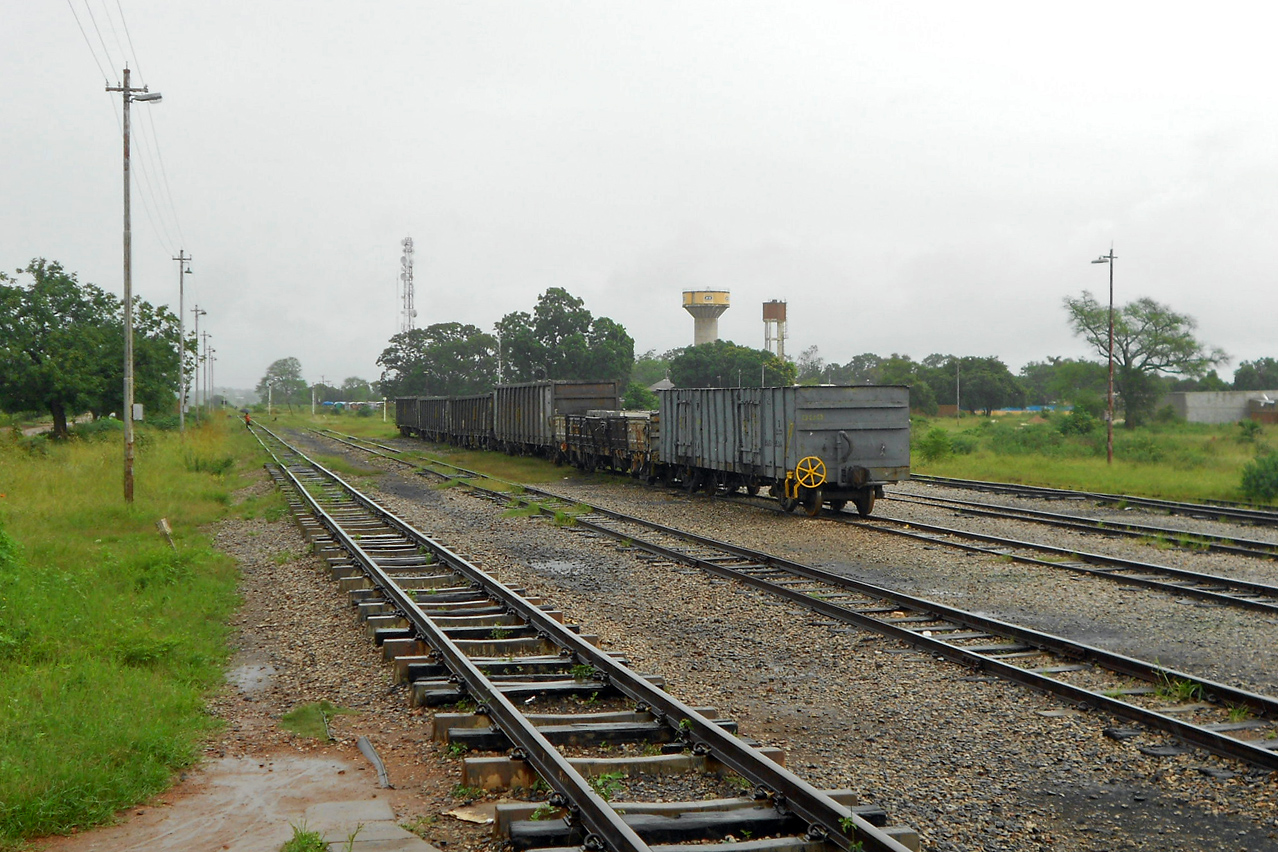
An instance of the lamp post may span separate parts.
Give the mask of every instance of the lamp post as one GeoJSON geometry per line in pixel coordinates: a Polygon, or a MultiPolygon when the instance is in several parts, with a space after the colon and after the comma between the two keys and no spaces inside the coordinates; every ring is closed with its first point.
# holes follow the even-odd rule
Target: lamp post
{"type": "Polygon", "coordinates": [[[1115,254],[1114,256],[1112,243],[1109,253],[1092,261],[1093,264],[1102,263],[1108,264],[1109,268],[1108,344],[1108,374],[1106,423],[1107,427],[1107,464],[1112,465],[1113,453],[1114,392],[1113,388],[1114,366],[1114,299],[1113,276],[1115,254]]]}
{"type": "Polygon", "coordinates": [[[123,407],[124,437],[124,497],[127,503],[133,503],[134,481],[134,450],[133,405],[134,396],[132,296],[131,270],[130,151],[130,105],[133,101],[156,103],[162,99],[161,93],[150,93],[147,86],[136,88],[130,86],[130,71],[126,65],[123,71],[123,83],[119,86],[106,88],[106,92],[121,92],[123,103],[123,291],[125,348],[124,357],[124,403],[123,407]]]}
{"type": "Polygon", "coordinates": [[[196,369],[193,382],[195,393],[194,406],[198,409],[200,402],[200,393],[201,387],[200,374],[200,366],[202,362],[201,349],[201,339],[199,329],[199,318],[208,313],[197,305],[193,309],[195,325],[196,357],[196,369]]]}
{"type": "Polygon", "coordinates": [[[181,439],[184,440],[185,428],[186,387],[185,366],[184,311],[184,274],[192,274],[188,264],[192,257],[185,255],[184,250],[180,249],[179,256],[171,258],[179,262],[179,409],[179,430],[181,439]]]}

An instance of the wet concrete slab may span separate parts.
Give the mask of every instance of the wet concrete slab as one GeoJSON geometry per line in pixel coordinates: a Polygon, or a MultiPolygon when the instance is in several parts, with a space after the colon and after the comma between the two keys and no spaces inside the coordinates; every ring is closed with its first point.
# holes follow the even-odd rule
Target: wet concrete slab
{"type": "MultiPolygon", "coordinates": [[[[329,802],[364,802],[383,817],[391,808],[378,806],[375,779],[367,772],[357,772],[357,765],[339,758],[283,754],[268,758],[223,758],[213,760],[151,804],[131,809],[121,815],[127,822],[81,835],[54,839],[45,849],[53,852],[187,852],[191,850],[224,850],[228,852],[276,852],[292,835],[291,824],[302,825],[310,808],[329,802]]],[[[355,824],[347,827],[340,821],[332,829],[347,831],[360,823],[356,812],[355,824]]],[[[369,831],[363,839],[371,841],[375,832],[369,831]]],[[[394,826],[394,822],[382,822],[378,826],[394,826]]]]}

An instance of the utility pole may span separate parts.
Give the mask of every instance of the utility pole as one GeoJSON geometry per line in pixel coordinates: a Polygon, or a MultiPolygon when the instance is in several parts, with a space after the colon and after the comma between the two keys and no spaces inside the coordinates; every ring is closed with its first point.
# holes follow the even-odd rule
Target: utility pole
{"type": "Polygon", "coordinates": [[[201,309],[197,304],[193,309],[195,321],[195,337],[197,345],[196,350],[197,359],[196,364],[196,370],[193,383],[195,391],[194,406],[198,408],[200,403],[201,374],[200,369],[203,360],[201,353],[201,339],[199,329],[199,317],[207,314],[207,312],[201,309]]]}
{"type": "Polygon", "coordinates": [[[160,93],[149,93],[148,87],[130,87],[130,71],[127,66],[123,70],[123,84],[115,87],[106,86],[106,92],[121,92],[123,102],[123,292],[125,346],[124,361],[124,403],[123,407],[124,437],[124,500],[132,504],[134,495],[134,449],[133,404],[134,396],[132,284],[131,280],[130,139],[130,105],[133,101],[146,102],[160,102],[160,93]]]}
{"type": "Polygon", "coordinates": [[[201,374],[201,385],[203,389],[203,407],[211,412],[209,401],[208,384],[209,361],[211,349],[209,342],[211,335],[207,332],[202,333],[202,340],[203,354],[200,359],[203,365],[203,370],[201,374]]]}
{"type": "Polygon", "coordinates": [[[180,249],[179,256],[171,258],[179,263],[179,389],[179,428],[181,439],[184,440],[185,430],[185,415],[187,386],[185,371],[184,303],[184,275],[191,273],[189,262],[192,258],[184,254],[184,249],[180,249]]]}
{"type": "Polygon", "coordinates": [[[1112,465],[1113,455],[1114,392],[1113,387],[1114,365],[1114,290],[1113,279],[1114,261],[1116,257],[1113,253],[1113,243],[1108,253],[1092,261],[1093,264],[1102,263],[1107,263],[1109,267],[1108,347],[1108,377],[1106,421],[1107,427],[1107,464],[1112,465]]]}

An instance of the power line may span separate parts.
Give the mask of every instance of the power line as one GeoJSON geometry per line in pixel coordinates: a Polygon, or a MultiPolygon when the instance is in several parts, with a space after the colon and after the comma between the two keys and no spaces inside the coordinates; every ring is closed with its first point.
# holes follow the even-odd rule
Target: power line
{"type": "MultiPolygon", "coordinates": [[[[186,241],[172,194],[158,134],[151,111],[147,110],[143,127],[143,136],[149,131],[149,137],[147,155],[152,158],[149,164],[153,182],[161,184],[164,199],[167,200],[167,211],[153,192],[152,199],[156,206],[157,216],[162,212],[167,212],[167,218],[171,219],[174,231],[178,234],[180,243],[184,245],[186,241]],[[157,182],[154,176],[157,162],[160,177],[157,182]]],[[[127,25],[127,20],[122,7],[121,0],[115,0],[115,4],[129,47],[129,52],[140,80],[145,84],[145,76],[131,38],[131,33],[127,25]]],[[[102,0],[104,7],[107,0],[102,0]]]]}
{"type": "MultiPolygon", "coordinates": [[[[112,31],[114,40],[122,55],[126,57],[130,56],[129,52],[125,50],[121,42],[108,6],[106,6],[105,0],[101,0],[103,5],[103,11],[112,31]]],[[[141,75],[140,69],[138,69],[139,79],[141,75]]],[[[86,0],[86,5],[88,4],[88,0],[86,0]]],[[[133,66],[136,67],[136,61],[133,66]]]]}
{"type": "Polygon", "coordinates": [[[120,15],[121,23],[125,31],[129,45],[130,51],[134,61],[134,67],[138,70],[139,78],[145,83],[145,79],[134,49],[127,23],[121,6],[119,0],[116,0],[116,5],[120,15]]]}
{"type": "Polygon", "coordinates": [[[105,43],[88,0],[85,0],[85,7],[102,47],[103,53],[107,60],[108,66],[115,67],[116,63],[113,62],[110,52],[105,43]]]}
{"type": "Polygon", "coordinates": [[[90,51],[94,61],[103,77],[104,81],[109,82],[109,78],[93,47],[91,42],[86,33],[74,8],[72,0],[67,0],[68,6],[74,18],[87,46],[90,51]]]}

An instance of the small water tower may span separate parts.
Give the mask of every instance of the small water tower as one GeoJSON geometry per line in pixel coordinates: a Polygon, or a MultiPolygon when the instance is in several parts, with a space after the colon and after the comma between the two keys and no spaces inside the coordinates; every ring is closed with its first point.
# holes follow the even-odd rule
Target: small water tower
{"type": "Polygon", "coordinates": [[[694,346],[712,342],[718,339],[717,319],[730,307],[730,292],[725,290],[685,290],[682,295],[684,309],[694,317],[694,346]]]}
{"type": "Polygon", "coordinates": [[[787,302],[772,300],[763,303],[763,319],[765,327],[765,350],[774,353],[780,360],[785,361],[786,317],[787,302]]]}

